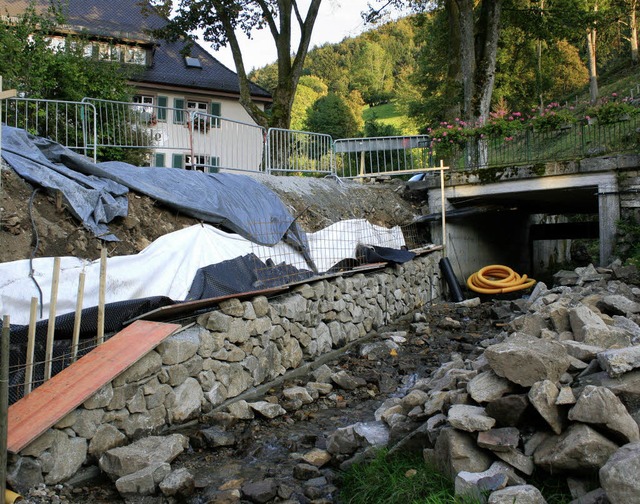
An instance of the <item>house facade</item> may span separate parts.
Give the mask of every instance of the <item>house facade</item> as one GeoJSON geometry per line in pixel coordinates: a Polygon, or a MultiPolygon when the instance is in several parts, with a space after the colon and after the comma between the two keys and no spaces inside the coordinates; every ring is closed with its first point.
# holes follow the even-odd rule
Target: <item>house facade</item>
{"type": "MultiPolygon", "coordinates": [[[[187,47],[184,41],[170,41],[154,38],[151,32],[166,25],[167,20],[149,5],[142,6],[136,0],[67,0],[61,4],[64,25],[59,25],[51,40],[53,46],[64,46],[69,35],[82,36],[84,52],[87,57],[137,66],[131,83],[137,92],[128,108],[134,112],[133,128],[144,132],[140,137],[146,145],[113,145],[127,147],[147,147],[152,151],[149,165],[215,171],[225,168],[255,170],[261,159],[263,131],[257,126],[239,102],[240,93],[237,74],[222,64],[201,46],[195,43],[187,47]]],[[[96,129],[113,131],[115,125],[107,123],[115,116],[114,109],[125,104],[103,103],[96,99],[94,103],[98,111],[96,129]]],[[[5,20],[20,16],[32,2],[28,0],[0,0],[0,12],[5,20]]],[[[253,100],[264,107],[271,102],[271,95],[258,85],[251,85],[251,92],[253,100]]],[[[50,0],[35,0],[36,9],[46,10],[50,4],[50,0]]]]}

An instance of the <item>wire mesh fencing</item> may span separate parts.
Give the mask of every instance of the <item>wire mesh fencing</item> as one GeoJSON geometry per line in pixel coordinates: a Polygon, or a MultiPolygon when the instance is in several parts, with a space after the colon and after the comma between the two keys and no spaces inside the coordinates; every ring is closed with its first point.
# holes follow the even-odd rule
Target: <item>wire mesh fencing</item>
{"type": "Polygon", "coordinates": [[[95,128],[96,118],[96,109],[92,104],[80,102],[24,98],[8,98],[3,101],[1,109],[2,115],[0,122],[13,127],[23,129],[33,135],[49,139],[73,150],[79,152],[96,160],[96,132],[95,128]]]}
{"type": "Polygon", "coordinates": [[[396,175],[413,173],[433,166],[433,160],[431,148],[431,138],[427,135],[378,137],[362,138],[340,139],[333,142],[336,155],[336,173],[339,177],[348,178],[356,178],[375,177],[383,175],[396,175]]]}
{"type": "Polygon", "coordinates": [[[276,128],[270,128],[267,133],[266,160],[269,174],[302,175],[320,175],[324,176],[334,174],[333,141],[331,135],[300,131],[295,131],[276,128]]]}
{"type": "Polygon", "coordinates": [[[264,170],[264,147],[265,129],[259,126],[225,118],[194,109],[139,102],[123,102],[85,98],[83,102],[94,104],[96,111],[96,148],[100,158],[122,160],[122,154],[114,150],[137,150],[142,154],[131,164],[188,169],[213,173],[223,170],[256,172],[264,170]]]}
{"type": "Polygon", "coordinates": [[[353,219],[334,223],[319,231],[312,233],[306,233],[302,247],[299,243],[292,244],[283,241],[274,246],[252,244],[252,252],[260,261],[256,274],[263,285],[283,284],[296,282],[320,275],[326,275],[361,268],[371,263],[371,249],[382,248],[394,250],[406,250],[409,244],[420,246],[425,243],[424,232],[415,225],[397,226],[389,228],[372,224],[363,219],[353,219]]]}

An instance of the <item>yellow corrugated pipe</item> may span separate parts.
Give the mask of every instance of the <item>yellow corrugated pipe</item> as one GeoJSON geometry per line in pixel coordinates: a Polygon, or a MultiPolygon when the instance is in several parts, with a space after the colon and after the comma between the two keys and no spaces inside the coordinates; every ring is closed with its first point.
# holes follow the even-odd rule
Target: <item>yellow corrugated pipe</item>
{"type": "Polygon", "coordinates": [[[525,289],[533,286],[536,282],[536,280],[528,278],[526,274],[521,276],[510,268],[502,265],[489,265],[472,274],[467,280],[467,286],[473,291],[484,294],[496,294],[507,293],[525,289]]]}
{"type": "Polygon", "coordinates": [[[13,504],[17,502],[22,502],[23,500],[22,496],[6,488],[5,493],[5,504],[13,504]]]}

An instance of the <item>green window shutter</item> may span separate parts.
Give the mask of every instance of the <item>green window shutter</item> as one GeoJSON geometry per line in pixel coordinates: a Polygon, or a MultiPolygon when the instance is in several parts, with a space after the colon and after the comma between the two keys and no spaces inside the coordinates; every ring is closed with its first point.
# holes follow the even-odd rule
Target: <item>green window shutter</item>
{"type": "Polygon", "coordinates": [[[184,116],[185,100],[177,98],[173,100],[174,111],[174,115],[173,120],[174,124],[184,124],[185,120],[184,116]]]}
{"type": "Polygon", "coordinates": [[[175,154],[175,152],[172,156],[172,167],[175,168],[183,168],[184,166],[184,158],[182,154],[175,154]]]}
{"type": "MultiPolygon", "coordinates": [[[[221,103],[217,102],[211,102],[210,105],[210,113],[211,115],[220,117],[221,115],[221,103]]],[[[212,122],[213,120],[212,126],[217,128],[221,128],[220,119],[213,119],[212,122]]]]}
{"type": "Polygon", "coordinates": [[[157,96],[157,117],[158,121],[166,122],[167,118],[167,112],[168,98],[165,96],[157,96]]]}
{"type": "Polygon", "coordinates": [[[210,165],[208,171],[210,173],[218,173],[219,171],[220,162],[220,158],[216,156],[210,158],[210,165]]]}
{"type": "Polygon", "coordinates": [[[163,153],[156,153],[155,156],[155,166],[160,167],[164,167],[165,165],[165,154],[163,153]]]}

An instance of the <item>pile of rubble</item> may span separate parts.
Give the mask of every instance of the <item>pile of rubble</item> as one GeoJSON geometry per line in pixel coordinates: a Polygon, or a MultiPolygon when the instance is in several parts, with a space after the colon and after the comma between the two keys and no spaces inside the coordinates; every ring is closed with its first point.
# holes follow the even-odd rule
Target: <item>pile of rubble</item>
{"type": "MultiPolygon", "coordinates": [[[[591,266],[558,273],[551,289],[540,282],[527,298],[482,303],[478,298],[443,307],[433,306],[414,313],[409,331],[389,330],[366,342],[354,343],[351,360],[317,367],[311,374],[266,390],[264,397],[243,398],[205,415],[195,433],[151,437],[105,451],[99,461],[100,472],[109,476],[126,502],[175,502],[191,498],[189,502],[334,503],[340,485],[336,472],[375,453],[379,447],[390,447],[391,451],[422,450],[426,462],[454,479],[456,493],[492,503],[545,503],[542,493],[532,483],[545,475],[564,476],[576,504],[640,502],[640,433],[640,301],[637,269],[616,264],[606,269],[591,266]],[[412,375],[403,392],[385,400],[374,413],[355,415],[359,402],[381,397],[382,381],[375,387],[371,369],[358,377],[359,366],[352,366],[354,357],[382,366],[410,351],[427,356],[449,355],[448,344],[459,352],[428,367],[434,372],[412,375]],[[205,453],[207,457],[238,455],[245,443],[258,447],[265,439],[258,437],[260,427],[288,432],[292,448],[281,462],[264,461],[264,471],[254,474],[245,465],[236,472],[225,471],[234,464],[206,467],[216,478],[203,487],[199,470],[187,462],[186,454],[205,453]],[[321,417],[308,409],[336,408],[343,401],[343,411],[357,421],[341,428],[317,426],[324,436],[311,435],[308,427],[302,430],[304,439],[298,443],[294,419],[319,423],[321,417]],[[496,330],[488,331],[471,318],[490,309],[496,330]]],[[[71,491],[62,500],[78,502],[71,491]]],[[[44,502],[31,493],[29,502],[44,502]]]]}
{"type": "MultiPolygon", "coordinates": [[[[577,504],[640,502],[640,438],[638,424],[640,417],[640,324],[640,289],[630,286],[637,281],[637,270],[616,264],[606,270],[591,266],[555,275],[557,287],[550,289],[539,283],[529,298],[503,302],[494,308],[497,316],[517,312],[498,337],[480,342],[485,351],[474,360],[458,357],[443,365],[428,378],[421,379],[405,397],[388,400],[375,414],[379,428],[393,433],[394,428],[410,420],[423,422],[421,427],[404,440],[404,444],[423,442],[425,460],[455,480],[455,494],[471,496],[492,504],[513,503],[545,503],[538,488],[526,483],[532,473],[566,475],[568,487],[577,504]]],[[[383,435],[370,444],[362,435],[362,424],[339,429],[329,438],[328,451],[345,460],[360,446],[385,443],[383,435]]]]}

